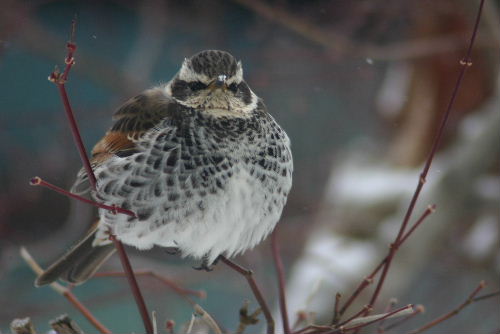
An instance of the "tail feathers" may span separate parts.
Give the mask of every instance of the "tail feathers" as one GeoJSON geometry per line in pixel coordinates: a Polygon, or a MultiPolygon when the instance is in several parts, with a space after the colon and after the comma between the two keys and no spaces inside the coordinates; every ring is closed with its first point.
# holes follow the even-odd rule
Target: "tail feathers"
{"type": "Polygon", "coordinates": [[[59,259],[48,268],[35,280],[35,286],[40,286],[49,284],[59,279],[75,284],[81,284],[90,278],[99,268],[115,251],[114,244],[94,245],[94,240],[97,229],[95,226],[85,237],[68,251],[59,259]]]}

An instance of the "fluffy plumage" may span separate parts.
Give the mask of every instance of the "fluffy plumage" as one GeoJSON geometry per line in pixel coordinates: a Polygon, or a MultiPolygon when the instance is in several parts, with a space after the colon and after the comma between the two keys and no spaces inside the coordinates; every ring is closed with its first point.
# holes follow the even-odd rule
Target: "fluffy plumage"
{"type": "MultiPolygon", "coordinates": [[[[114,115],[115,123],[102,140],[97,143],[92,152],[92,162],[97,180],[97,191],[91,193],[95,199],[110,205],[114,204],[137,213],[137,218],[111,213],[105,210],[99,210],[100,221],[94,232],[92,243],[84,243],[90,250],[86,260],[75,260],[75,248],[65,255],[64,268],[56,262],[37,283],[44,284],[60,277],[79,284],[95,272],[94,268],[82,268],[81,262],[97,267],[107,258],[102,251],[91,251],[109,245],[106,234],[109,229],[124,243],[142,249],[158,246],[178,248],[183,256],[190,256],[210,264],[220,255],[233,256],[255,246],[270,233],[279,219],[291,187],[292,159],[289,140],[285,132],[268,113],[264,104],[251,90],[243,79],[242,66],[228,52],[210,50],[201,52],[184,61],[180,71],[168,84],[148,90],[126,102],[114,115]],[[88,256],[98,260],[89,261],[88,256]]],[[[80,171],[72,191],[83,193],[88,187],[86,172],[80,171]]]]}

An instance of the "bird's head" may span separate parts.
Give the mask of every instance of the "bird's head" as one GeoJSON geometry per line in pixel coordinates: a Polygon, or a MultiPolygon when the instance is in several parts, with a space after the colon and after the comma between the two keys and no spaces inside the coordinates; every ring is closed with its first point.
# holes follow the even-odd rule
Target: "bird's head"
{"type": "Polygon", "coordinates": [[[230,54],[224,51],[212,50],[206,50],[184,60],[180,70],[167,86],[167,93],[177,100],[179,103],[192,108],[201,109],[209,112],[220,113],[243,114],[248,113],[256,107],[258,98],[251,90],[243,79],[243,72],[241,62],[239,62],[230,54]]]}

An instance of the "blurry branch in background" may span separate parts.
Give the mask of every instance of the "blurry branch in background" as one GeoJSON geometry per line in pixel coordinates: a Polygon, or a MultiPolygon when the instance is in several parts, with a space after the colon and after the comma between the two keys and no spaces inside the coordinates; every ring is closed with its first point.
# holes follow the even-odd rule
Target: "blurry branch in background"
{"type": "Polygon", "coordinates": [[[200,305],[196,304],[194,306],[195,314],[201,317],[202,320],[213,330],[215,334],[222,334],[222,330],[221,330],[216,322],[210,314],[203,309],[200,305]]]}
{"type": "MultiPolygon", "coordinates": [[[[152,270],[148,270],[138,271],[134,271],[136,276],[148,276],[153,278],[159,281],[177,293],[181,296],[185,298],[191,303],[192,303],[188,296],[192,295],[201,299],[205,299],[207,295],[205,291],[201,290],[194,290],[185,288],[179,285],[175,282],[159,274],[152,270]]],[[[123,272],[99,272],[93,275],[94,278],[115,277],[124,277],[127,275],[123,272]]]]}
{"type": "Polygon", "coordinates": [[[415,230],[431,213],[435,212],[436,206],[431,204],[424,212],[421,216],[412,226],[401,238],[399,241],[391,246],[387,255],[378,265],[372,272],[370,275],[363,279],[363,280],[348,299],[342,307],[338,312],[338,316],[334,314],[334,319],[340,320],[340,318],[347,310],[351,305],[358,297],[361,292],[369,285],[373,283],[374,279],[377,274],[386,264],[389,258],[391,250],[395,249],[397,251],[401,246],[411,235],[415,230]]]}
{"type": "Polygon", "coordinates": [[[290,334],[290,328],[287,308],[287,304],[285,290],[286,292],[285,283],[285,277],[284,266],[281,259],[279,251],[278,234],[278,227],[276,227],[271,236],[271,243],[272,253],[275,265],[278,283],[279,293],[279,300],[280,310],[282,317],[283,326],[283,330],[285,334],[290,334]]]}
{"type": "Polygon", "coordinates": [[[311,325],[292,333],[297,334],[311,334],[315,333],[336,334],[342,334],[348,332],[357,330],[365,327],[374,323],[382,321],[386,319],[395,318],[399,317],[406,316],[415,312],[412,305],[408,305],[386,313],[380,314],[364,317],[358,317],[359,314],[356,315],[351,319],[347,321],[341,326],[327,326],[311,325]]]}
{"type": "MultiPolygon", "coordinates": [[[[155,64],[157,64],[162,51],[167,40],[166,34],[168,30],[167,26],[168,22],[167,17],[168,17],[167,2],[162,0],[151,0],[137,3],[138,11],[139,27],[137,36],[132,44],[131,50],[128,54],[123,67],[124,74],[128,76],[129,80],[142,86],[146,86],[150,84],[151,80],[151,75],[154,69],[155,64]]],[[[130,10],[137,10],[135,7],[130,10]]]]}
{"type": "MultiPolygon", "coordinates": [[[[434,54],[459,50],[463,49],[466,45],[460,35],[447,35],[419,40],[400,42],[395,42],[391,44],[382,46],[377,44],[357,43],[345,37],[345,34],[337,33],[333,31],[326,31],[318,26],[290,12],[286,8],[270,5],[262,0],[232,0],[248,9],[269,20],[277,23],[301,36],[306,39],[324,47],[330,51],[337,58],[347,56],[352,57],[369,58],[377,60],[391,61],[418,58],[434,54]]],[[[500,45],[500,39],[498,38],[497,27],[493,28],[491,34],[497,37],[492,40],[495,42],[492,46],[490,38],[482,38],[477,43],[479,47],[490,48],[498,48],[500,45]]]]}
{"type": "MultiPolygon", "coordinates": [[[[105,334],[109,334],[112,332],[104,326],[100,321],[96,319],[89,309],[85,307],[69,289],[58,283],[54,282],[49,285],[53,290],[67,298],[74,307],[101,333],[105,334]]],[[[38,276],[42,274],[43,270],[23,246],[20,250],[20,254],[23,259],[36,274],[38,276]]]]}
{"type": "MultiPolygon", "coordinates": [[[[22,46],[34,54],[38,54],[54,61],[59,58],[58,53],[54,50],[58,50],[60,45],[64,43],[65,38],[52,32],[43,25],[39,21],[35,16],[35,10],[38,4],[34,2],[5,1],[0,4],[0,19],[10,31],[10,32],[22,46]],[[22,22],[21,26],[18,22],[22,22]]],[[[140,82],[135,80],[132,76],[126,75],[116,63],[108,60],[96,53],[87,53],[79,51],[81,56],[79,62],[77,72],[81,75],[87,76],[97,85],[103,86],[116,93],[127,95],[132,94],[141,88],[140,82]]]]}
{"type": "MultiPolygon", "coordinates": [[[[453,91],[449,103],[443,116],[437,133],[435,136],[430,152],[419,177],[418,183],[403,220],[395,240],[391,245],[390,250],[384,265],[377,285],[369,303],[372,308],[375,305],[384,283],[392,261],[399,247],[399,244],[404,236],[408,224],[412,216],[416,204],[425,183],[429,171],[442,138],[444,130],[450,115],[466,70],[470,66],[472,66],[471,54],[478,29],[484,3],[485,0],[481,0],[478,9],[474,26],[471,35],[468,48],[464,57],[459,61],[461,68],[453,91]]],[[[363,314],[368,315],[369,311],[363,314]]]]}
{"type": "MultiPolygon", "coordinates": [[[[444,129],[446,125],[453,107],[466,70],[472,65],[471,55],[473,46],[475,41],[484,4],[484,0],[480,0],[479,6],[473,29],[469,41],[465,56],[459,62],[461,67],[456,80],[454,84],[454,88],[442,118],[437,132],[435,136],[423,168],[419,176],[416,189],[408,206],[396,237],[390,246],[387,256],[381,262],[369,276],[363,280],[353,294],[339,310],[339,295],[336,296],[332,322],[333,331],[326,331],[329,333],[336,333],[341,331],[341,328],[351,321],[361,318],[366,318],[377,303],[378,298],[383,287],[393,259],[400,247],[408,238],[435,209],[435,205],[429,206],[417,221],[411,227],[409,223],[413,215],[415,207],[425,183],[431,166],[444,133],[444,129]],[[376,274],[382,271],[374,291],[371,296],[369,304],[364,307],[344,322],[340,322],[341,317],[352,303],[357,299],[361,291],[374,281],[376,274]]],[[[444,316],[438,318],[431,323],[422,327],[422,331],[436,324],[448,319],[459,312],[464,307],[471,303],[469,302],[463,304],[458,308],[444,316]]],[[[316,332],[325,331],[328,326],[313,326],[316,332]]],[[[357,331],[369,324],[365,324],[349,329],[357,331]]],[[[483,146],[476,142],[476,150],[482,151],[483,146]]],[[[478,290],[468,299],[472,301],[478,290]]],[[[485,136],[491,139],[489,130],[485,136]]],[[[419,308],[415,313],[421,313],[421,308],[419,308]]],[[[298,333],[305,332],[302,328],[298,333]]],[[[409,317],[404,319],[406,321],[409,317]]]]}
{"type": "Polygon", "coordinates": [[[404,318],[386,327],[380,326],[377,330],[378,333],[384,333],[393,329],[407,322],[414,317],[419,314],[421,314],[425,312],[425,307],[421,305],[418,305],[414,307],[414,313],[410,314],[404,318]]]}
{"type": "Polygon", "coordinates": [[[473,302],[475,297],[487,284],[482,280],[479,284],[469,296],[466,301],[459,305],[458,307],[442,316],[437,318],[425,325],[419,328],[408,333],[409,334],[415,334],[423,332],[429,329],[458,314],[460,311],[473,302]]]}

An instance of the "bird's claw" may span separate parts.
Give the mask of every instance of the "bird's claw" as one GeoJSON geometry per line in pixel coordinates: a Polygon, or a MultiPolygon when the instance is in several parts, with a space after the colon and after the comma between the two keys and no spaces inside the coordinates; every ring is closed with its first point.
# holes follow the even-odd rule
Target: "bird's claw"
{"type": "Polygon", "coordinates": [[[179,248],[175,247],[167,247],[166,246],[165,251],[168,255],[179,255],[181,252],[179,248]]]}

